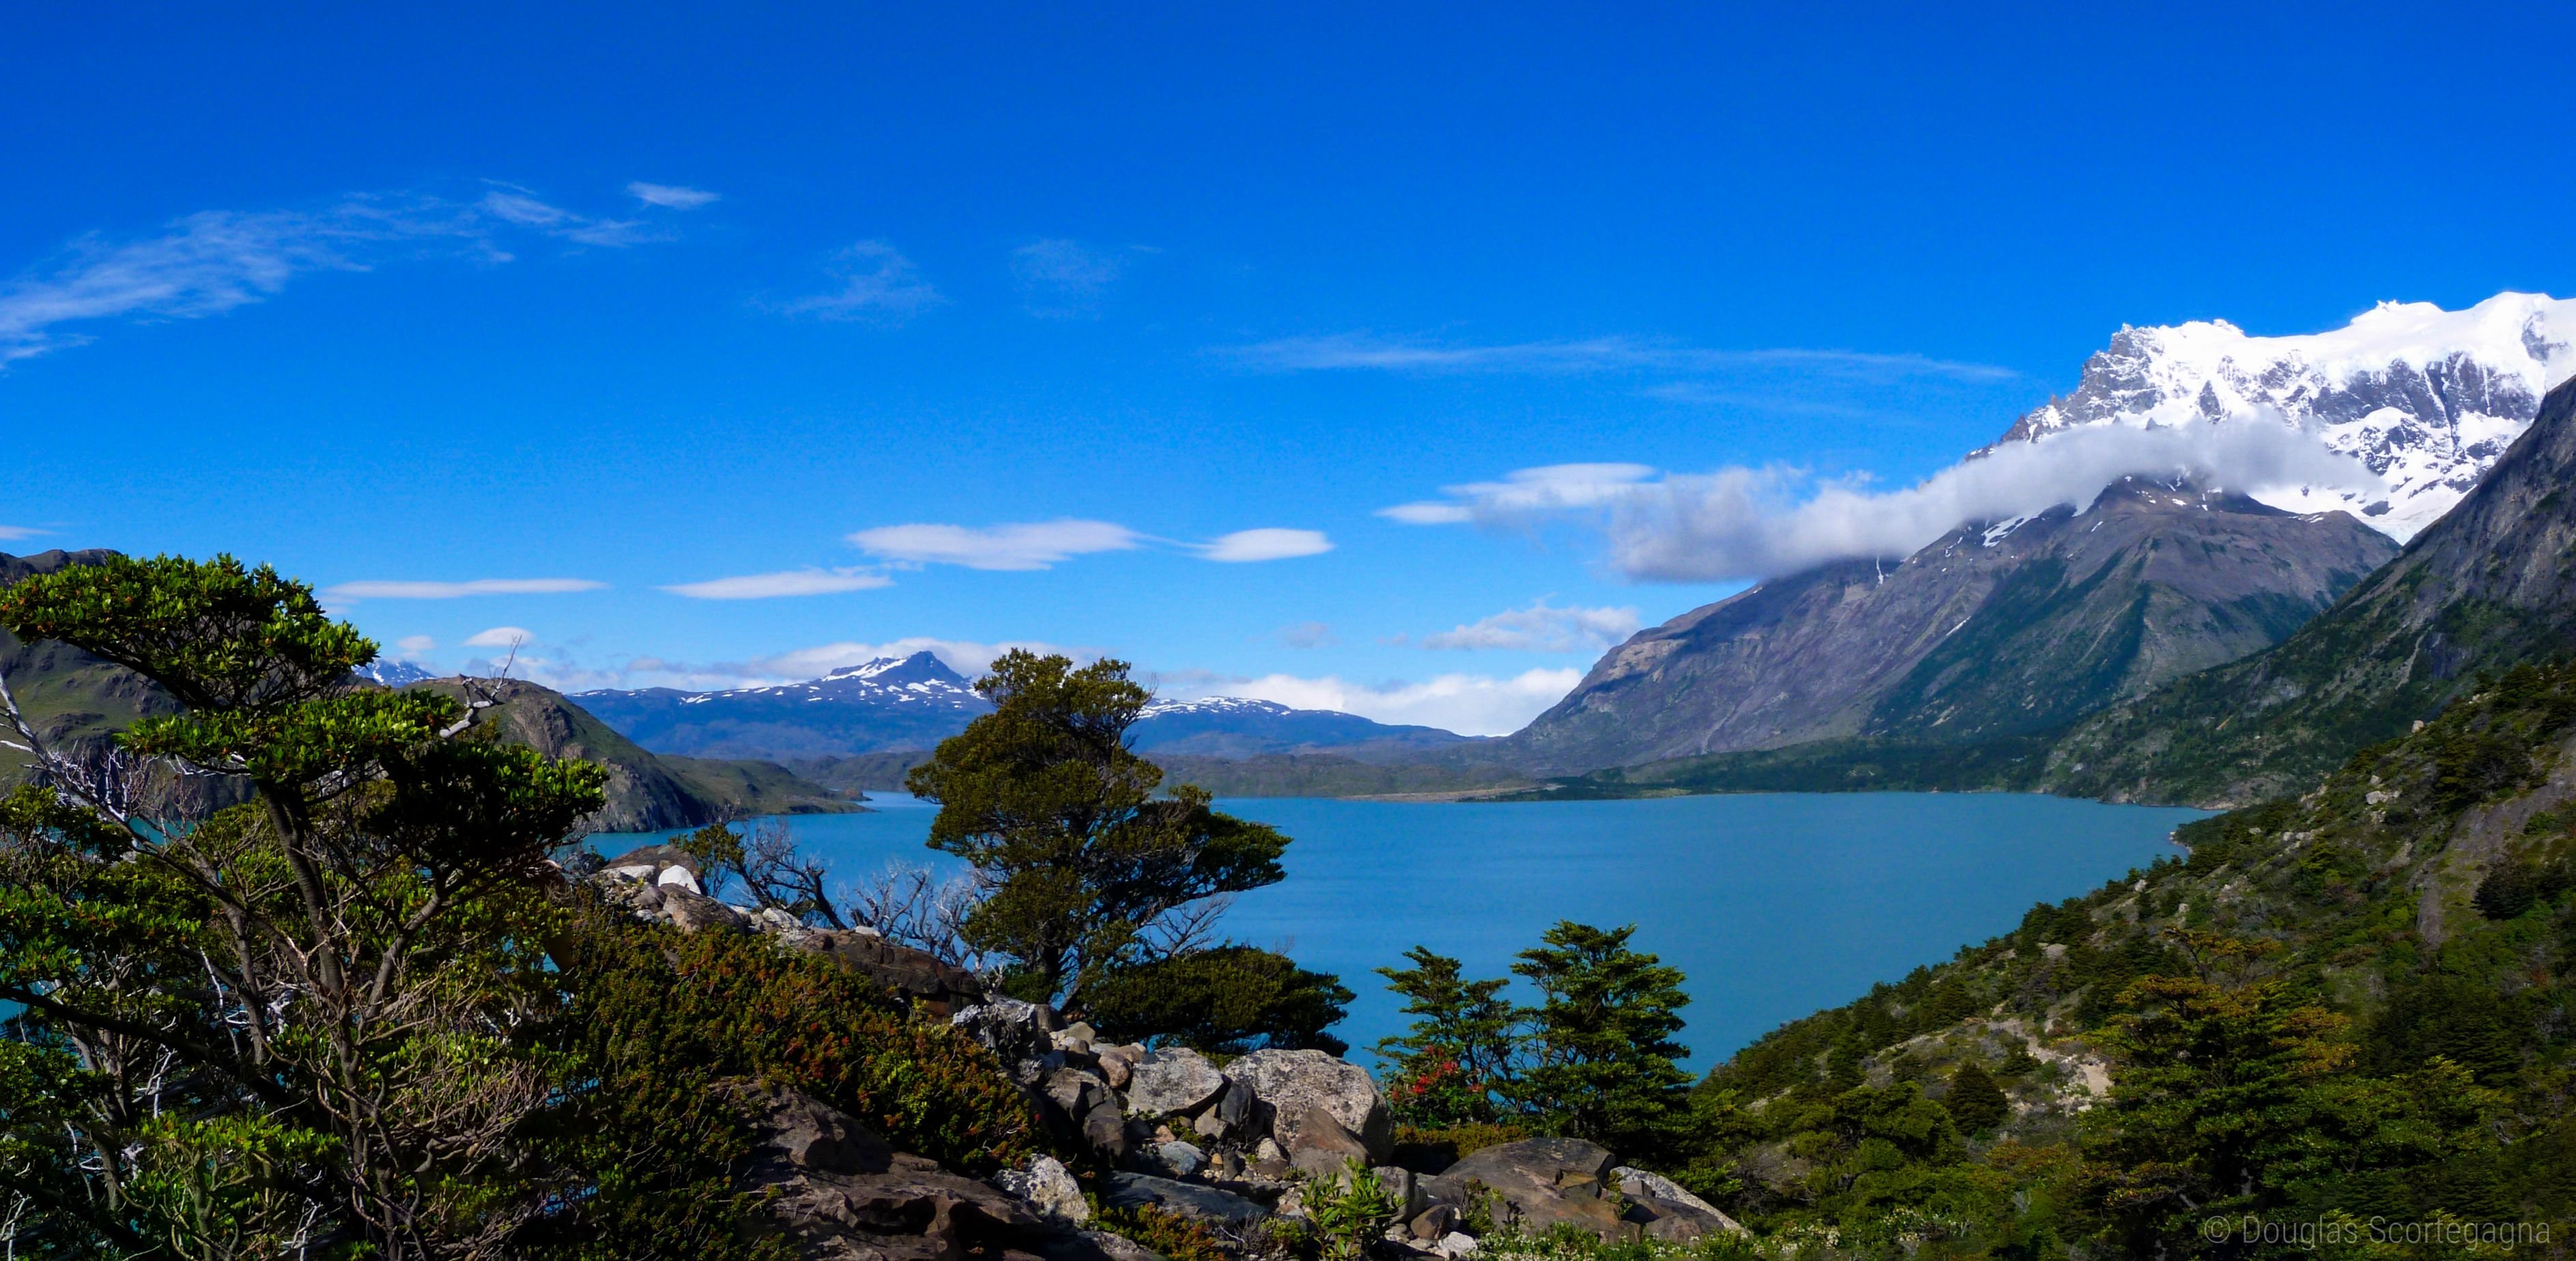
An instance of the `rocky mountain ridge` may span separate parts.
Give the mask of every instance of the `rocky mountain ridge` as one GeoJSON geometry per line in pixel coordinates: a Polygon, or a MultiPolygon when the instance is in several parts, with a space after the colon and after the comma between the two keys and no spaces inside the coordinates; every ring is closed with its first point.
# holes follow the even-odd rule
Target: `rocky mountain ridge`
{"type": "Polygon", "coordinates": [[[2552,390],[2534,422],[2452,512],[2417,536],[2400,556],[2269,652],[2191,677],[2081,723],[2052,749],[2038,788],[2122,800],[2169,800],[2237,804],[2269,796],[2324,773],[2360,747],[2403,735],[2472,687],[2480,673],[2567,656],[2576,625],[2576,484],[2576,382],[2552,390]]]}
{"type": "Polygon", "coordinates": [[[1960,743],[2053,727],[2179,676],[2276,644],[2397,551],[2395,544],[2343,512],[2292,514],[2242,496],[2132,478],[2108,488],[2090,504],[2010,521],[1964,525],[1901,562],[1843,561],[1763,584],[1640,633],[1604,656],[1570,695],[1500,746],[1512,764],[1544,773],[1563,773],[1844,738],[1892,737],[1960,743]]]}
{"type": "MultiPolygon", "coordinates": [[[[964,678],[927,650],[904,658],[880,658],[803,682],[701,692],[665,688],[577,693],[571,699],[638,744],[666,755],[772,758],[818,768],[909,750],[926,751],[992,707],[964,678]]],[[[1435,728],[1388,725],[1338,711],[1304,710],[1250,697],[1210,697],[1149,703],[1129,733],[1138,752],[1184,757],[1229,759],[1325,753],[1363,763],[1403,762],[1424,752],[1485,743],[1435,728]]]]}
{"type": "Polygon", "coordinates": [[[2383,303],[2338,329],[2312,335],[2257,337],[2219,319],[2164,327],[2124,327],[2085,364],[2078,387],[2021,417],[2000,441],[2007,444],[2092,425],[2171,426],[2200,421],[2283,425],[2314,436],[2330,450],[2356,457],[2389,483],[2385,497],[2319,487],[2263,488],[2256,493],[2266,502],[2298,513],[2343,508],[2404,541],[2457,504],[2532,421],[2544,394],[2576,373],[2576,303],[2534,294],[2502,293],[2461,311],[2445,311],[2430,303],[2383,303]]]}

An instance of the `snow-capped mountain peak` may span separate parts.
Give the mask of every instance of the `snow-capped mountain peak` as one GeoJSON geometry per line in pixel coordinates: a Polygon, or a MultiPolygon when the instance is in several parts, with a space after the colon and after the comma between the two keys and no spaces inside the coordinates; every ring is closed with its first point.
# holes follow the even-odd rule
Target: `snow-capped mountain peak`
{"type": "Polygon", "coordinates": [[[2002,441],[2032,440],[2081,425],[2113,424],[2159,427],[2201,422],[2277,423],[2312,434],[2331,450],[2358,458],[2388,484],[2384,498],[2338,488],[2280,488],[2257,492],[2262,501],[2298,513],[2343,508],[2402,541],[2449,510],[2532,421],[2546,390],[2576,375],[2576,303],[2534,294],[2504,293],[2457,312],[2428,303],[2385,302],[2341,328],[2310,335],[2261,337],[2219,319],[2162,327],[2124,327],[2086,363],[2078,389],[2021,417],[2002,441]]]}
{"type": "Polygon", "coordinates": [[[1153,700],[1140,711],[1143,718],[1227,715],[1289,715],[1300,711],[1275,702],[1245,697],[1214,696],[1187,700],[1153,700]]]}

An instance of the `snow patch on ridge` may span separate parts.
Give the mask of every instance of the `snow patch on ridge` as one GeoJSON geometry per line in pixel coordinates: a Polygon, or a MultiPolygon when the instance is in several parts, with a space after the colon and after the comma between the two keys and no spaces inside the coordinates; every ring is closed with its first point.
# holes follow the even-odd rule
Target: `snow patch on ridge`
{"type": "Polygon", "coordinates": [[[2125,327],[2087,362],[2078,389],[2023,416],[2004,437],[2006,444],[2097,424],[2154,429],[2212,422],[2280,425],[2316,438],[2330,451],[2357,458],[2389,484],[2385,497],[2340,487],[2294,486],[2257,489],[2256,499],[2301,514],[2343,509],[2397,539],[2407,539],[2455,505],[2536,416],[2541,396],[2576,373],[2576,303],[2535,294],[2504,293],[2457,312],[2428,303],[2383,303],[2342,328],[2312,335],[2256,337],[2221,319],[2150,328],[2125,327]]]}

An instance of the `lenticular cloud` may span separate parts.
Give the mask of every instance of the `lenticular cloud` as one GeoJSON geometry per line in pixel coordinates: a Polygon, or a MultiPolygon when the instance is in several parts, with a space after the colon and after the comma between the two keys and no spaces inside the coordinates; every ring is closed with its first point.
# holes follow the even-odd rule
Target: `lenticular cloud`
{"type": "Polygon", "coordinates": [[[2256,493],[2301,487],[2382,490],[2382,482],[2357,460],[2330,452],[2306,434],[2275,424],[2194,424],[2151,429],[2084,428],[1994,448],[1904,489],[1873,493],[1861,480],[1818,481],[1795,469],[1731,467],[1706,474],[1659,475],[1635,465],[1579,465],[1523,470],[1500,482],[1451,487],[1447,499],[1388,508],[1383,515],[1414,523],[1470,522],[1491,527],[1526,528],[1552,521],[1575,521],[1599,529],[1606,537],[1610,565],[1630,580],[1683,582],[1769,579],[1845,558],[1902,558],[1964,523],[2034,515],[2059,505],[2088,506],[2104,487],[2125,476],[2188,478],[2204,488],[2256,493]]]}

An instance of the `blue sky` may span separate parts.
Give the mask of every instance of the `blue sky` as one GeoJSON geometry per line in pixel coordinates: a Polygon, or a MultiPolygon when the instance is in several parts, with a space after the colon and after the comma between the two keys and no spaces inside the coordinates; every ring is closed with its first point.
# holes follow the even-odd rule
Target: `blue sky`
{"type": "Polygon", "coordinates": [[[1177,694],[1241,690],[1486,732],[1516,726],[1618,637],[1739,586],[1626,568],[1581,524],[1474,529],[1416,507],[1524,470],[1598,463],[1568,484],[1735,467],[1772,470],[1774,494],[1857,475],[1900,486],[1943,468],[2052,394],[2118,326],[2221,316],[2263,334],[2325,329],[2386,298],[2466,305],[2503,289],[2572,292],[2564,95],[2538,51],[2576,34],[2564,9],[2104,8],[1366,6],[1247,17],[1239,8],[689,10],[636,6],[275,7],[251,20],[104,5],[25,11],[1,46],[0,413],[23,471],[0,496],[1,547],[238,553],[312,580],[367,631],[440,669],[493,658],[523,631],[522,670],[569,687],[807,675],[886,645],[1040,643],[1127,656],[1177,694]]]}

